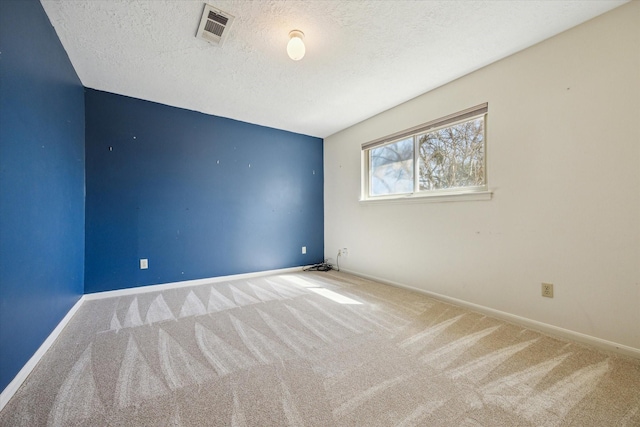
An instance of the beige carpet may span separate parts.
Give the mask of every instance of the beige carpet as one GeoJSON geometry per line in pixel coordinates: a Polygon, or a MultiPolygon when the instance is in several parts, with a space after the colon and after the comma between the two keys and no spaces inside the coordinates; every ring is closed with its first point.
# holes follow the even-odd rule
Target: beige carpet
{"type": "Polygon", "coordinates": [[[406,291],[336,272],[309,272],[265,277],[85,302],[63,333],[0,414],[1,426],[135,426],[640,426],[640,361],[597,351],[406,291]]]}

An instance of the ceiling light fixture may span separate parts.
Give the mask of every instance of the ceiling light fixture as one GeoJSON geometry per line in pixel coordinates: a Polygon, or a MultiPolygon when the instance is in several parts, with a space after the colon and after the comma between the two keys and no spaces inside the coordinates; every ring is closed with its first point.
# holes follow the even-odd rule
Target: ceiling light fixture
{"type": "Polygon", "coordinates": [[[292,60],[297,61],[303,58],[305,54],[306,50],[303,40],[304,38],[304,33],[299,30],[293,30],[289,33],[290,39],[287,45],[287,51],[288,55],[292,60]]]}

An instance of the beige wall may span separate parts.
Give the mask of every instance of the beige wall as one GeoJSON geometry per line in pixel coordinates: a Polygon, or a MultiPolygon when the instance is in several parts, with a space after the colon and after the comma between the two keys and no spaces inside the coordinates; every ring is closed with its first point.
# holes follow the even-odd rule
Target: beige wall
{"type": "Polygon", "coordinates": [[[631,347],[640,351],[640,2],[632,2],[586,23],[403,104],[325,139],[325,256],[335,259],[338,248],[347,247],[350,253],[339,261],[344,269],[446,296],[535,321],[631,347]],[[490,103],[487,124],[488,180],[494,198],[489,201],[463,201],[443,203],[360,204],[360,144],[483,102],[490,103]],[[541,298],[540,282],[555,283],[554,299],[541,298]]]}

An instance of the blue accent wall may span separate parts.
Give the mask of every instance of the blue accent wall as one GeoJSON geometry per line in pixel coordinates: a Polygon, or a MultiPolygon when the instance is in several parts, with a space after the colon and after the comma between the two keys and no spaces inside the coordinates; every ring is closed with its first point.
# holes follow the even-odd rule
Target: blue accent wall
{"type": "Polygon", "coordinates": [[[86,240],[85,293],[306,265],[323,261],[323,143],[321,139],[94,90],[87,89],[85,97],[86,113],[86,240]],[[138,263],[141,258],[149,259],[149,270],[141,270],[138,263]],[[302,245],[307,247],[307,255],[301,253],[302,245]]]}
{"type": "Polygon", "coordinates": [[[84,90],[61,44],[40,3],[36,0],[0,0],[0,391],[5,388],[53,330],[83,293],[84,243],[84,90]]]}

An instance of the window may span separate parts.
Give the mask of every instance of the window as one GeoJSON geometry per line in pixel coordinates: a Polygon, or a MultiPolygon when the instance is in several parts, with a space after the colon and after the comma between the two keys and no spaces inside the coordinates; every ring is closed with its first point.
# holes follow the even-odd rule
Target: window
{"type": "Polygon", "coordinates": [[[362,200],[367,200],[477,193],[487,193],[485,135],[485,119],[489,106],[486,103],[368,143],[362,145],[363,161],[362,200]]]}

